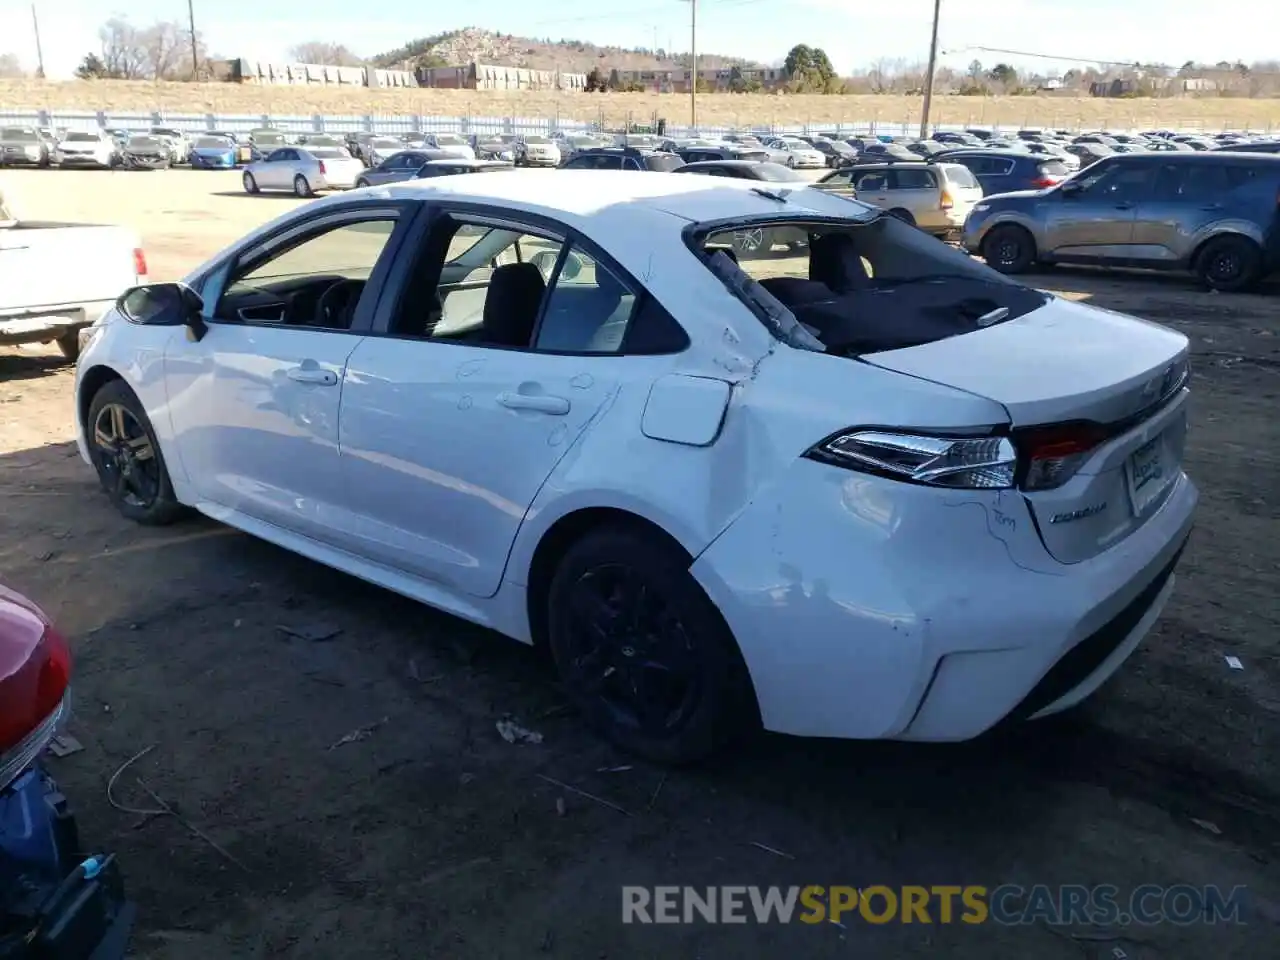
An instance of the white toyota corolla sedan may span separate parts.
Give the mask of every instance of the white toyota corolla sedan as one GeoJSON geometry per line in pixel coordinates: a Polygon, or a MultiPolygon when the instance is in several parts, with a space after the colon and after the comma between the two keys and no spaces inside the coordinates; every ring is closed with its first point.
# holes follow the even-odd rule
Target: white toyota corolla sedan
{"type": "Polygon", "coordinates": [[[1176,331],[1025,288],[874,208],[807,188],[651,173],[514,171],[503,177],[449,177],[369,188],[309,203],[263,226],[177,283],[137,287],[85,335],[75,383],[81,451],[122,513],[142,523],[168,523],[189,507],[275,544],[550,651],[571,698],[597,728],[620,745],[659,761],[691,761],[753,726],[807,736],[962,741],[1007,721],[1056,713],[1086,698],[1130,655],[1167,603],[1198,495],[1181,467],[1187,419],[1188,340],[1176,331]],[[770,239],[740,263],[731,252],[735,233],[759,230],[770,239]]]}

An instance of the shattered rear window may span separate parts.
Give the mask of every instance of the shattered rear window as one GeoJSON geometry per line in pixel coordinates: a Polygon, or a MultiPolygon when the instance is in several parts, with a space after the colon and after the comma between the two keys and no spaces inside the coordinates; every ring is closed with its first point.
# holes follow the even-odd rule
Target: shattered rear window
{"type": "Polygon", "coordinates": [[[746,218],[729,228],[710,231],[703,237],[702,250],[709,268],[738,296],[777,337],[792,346],[852,356],[919,345],[969,333],[1025,315],[1048,301],[1048,295],[1020,284],[897,218],[880,215],[867,220],[809,222],[746,218]]]}

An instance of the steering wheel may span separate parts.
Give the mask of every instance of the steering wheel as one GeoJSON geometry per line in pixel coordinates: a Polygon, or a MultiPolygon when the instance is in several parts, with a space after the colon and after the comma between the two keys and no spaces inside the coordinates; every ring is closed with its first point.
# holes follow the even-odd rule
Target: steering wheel
{"type": "Polygon", "coordinates": [[[316,326],[329,329],[348,329],[353,319],[354,311],[365,285],[365,280],[343,278],[335,282],[325,289],[317,301],[315,322],[316,326]]]}

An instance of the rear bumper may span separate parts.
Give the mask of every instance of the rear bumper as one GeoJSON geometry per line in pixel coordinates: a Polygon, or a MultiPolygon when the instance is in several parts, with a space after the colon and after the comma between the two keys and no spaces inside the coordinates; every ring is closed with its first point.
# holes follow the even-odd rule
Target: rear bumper
{"type": "Polygon", "coordinates": [[[73,304],[49,305],[0,315],[0,347],[31,343],[48,343],[92,325],[115,304],[113,300],[73,304]]]}
{"type": "Polygon", "coordinates": [[[1192,481],[1181,475],[1163,506],[1138,530],[1097,558],[1065,565],[1048,557],[1022,496],[1005,491],[939,492],[807,462],[797,464],[772,494],[757,499],[695,562],[691,570],[720,610],[742,650],[767,730],[806,736],[951,741],[975,738],[1009,716],[1041,716],[1082,700],[1112,674],[1147,633],[1172,589],[1172,566],[1188,535],[1198,495],[1192,481]]]}
{"type": "Polygon", "coordinates": [[[76,824],[64,796],[50,777],[40,767],[32,767],[0,794],[0,912],[6,930],[36,928],[23,952],[2,954],[15,960],[124,960],[137,909],[125,896],[122,875],[113,858],[89,880],[78,872],[85,859],[76,824]],[[43,910],[33,909],[32,904],[43,905],[43,910]]]}

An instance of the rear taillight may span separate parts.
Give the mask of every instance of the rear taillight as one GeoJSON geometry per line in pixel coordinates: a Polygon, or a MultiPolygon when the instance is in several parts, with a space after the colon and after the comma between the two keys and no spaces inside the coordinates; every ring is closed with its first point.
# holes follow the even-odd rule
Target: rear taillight
{"type": "Polygon", "coordinates": [[[950,193],[944,190],[941,195],[940,205],[942,210],[951,210],[954,206],[954,201],[950,193]]]}
{"type": "Polygon", "coordinates": [[[1004,489],[1013,486],[1017,463],[1016,450],[1008,438],[999,436],[945,437],[881,430],[855,430],[836,434],[809,450],[806,455],[811,459],[852,469],[924,485],[968,489],[1004,489]]]}
{"type": "Polygon", "coordinates": [[[146,277],[148,273],[148,267],[144,249],[139,247],[133,250],[133,257],[135,273],[138,278],[146,277]]]}
{"type": "Polygon", "coordinates": [[[1095,449],[1109,439],[1109,432],[1099,424],[1080,423],[1029,429],[1015,432],[1015,440],[1021,459],[1021,487],[1029,491],[1053,489],[1061,486],[1072,478],[1095,449]]]}
{"type": "Polygon", "coordinates": [[[325,163],[322,159],[319,163],[319,172],[321,175],[325,175],[327,171],[326,172],[326,167],[325,163]]]}
{"type": "Polygon", "coordinates": [[[8,784],[35,759],[53,737],[62,714],[70,677],[71,661],[68,645],[52,626],[46,626],[43,635],[33,648],[29,657],[18,669],[0,681],[0,788],[8,784]]]}
{"type": "Polygon", "coordinates": [[[1038,189],[1046,189],[1055,186],[1061,182],[1061,178],[1049,176],[1043,176],[1031,181],[1032,187],[1038,189]]]}

